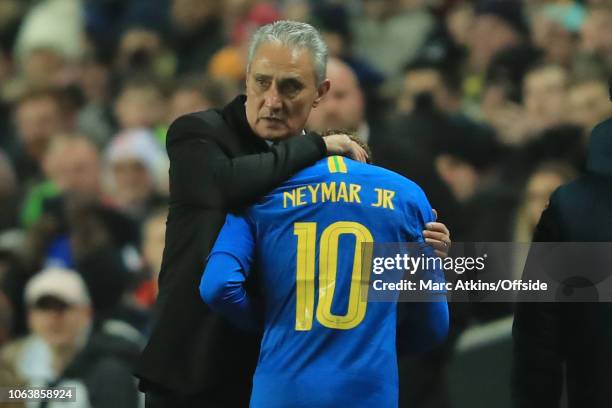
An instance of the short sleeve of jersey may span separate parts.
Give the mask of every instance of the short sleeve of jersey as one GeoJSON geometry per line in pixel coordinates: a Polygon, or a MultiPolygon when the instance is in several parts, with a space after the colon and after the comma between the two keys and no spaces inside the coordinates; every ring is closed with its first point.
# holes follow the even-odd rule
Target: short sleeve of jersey
{"type": "Polygon", "coordinates": [[[240,215],[228,214],[224,224],[219,234],[212,250],[209,256],[219,253],[229,254],[238,260],[244,271],[248,272],[252,263],[255,249],[255,242],[253,230],[245,215],[240,215]]]}

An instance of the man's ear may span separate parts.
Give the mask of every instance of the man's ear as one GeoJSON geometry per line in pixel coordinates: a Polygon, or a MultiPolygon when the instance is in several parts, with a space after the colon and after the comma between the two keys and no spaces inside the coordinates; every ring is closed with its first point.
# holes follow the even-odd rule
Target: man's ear
{"type": "Polygon", "coordinates": [[[317,97],[313,103],[313,107],[317,107],[320,103],[321,101],[328,92],[330,90],[331,84],[330,80],[329,79],[325,79],[324,81],[320,83],[317,89],[317,97]]]}

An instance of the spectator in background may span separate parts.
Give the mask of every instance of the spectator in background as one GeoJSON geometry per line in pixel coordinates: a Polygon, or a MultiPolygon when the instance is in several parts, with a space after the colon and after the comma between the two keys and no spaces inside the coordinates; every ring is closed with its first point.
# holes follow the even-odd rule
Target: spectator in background
{"type": "Polygon", "coordinates": [[[580,50],[585,53],[595,56],[603,61],[608,70],[612,69],[612,44],[609,39],[612,38],[612,4],[590,6],[585,22],[582,27],[581,34],[582,41],[580,46],[580,50]]]}
{"type": "Polygon", "coordinates": [[[176,62],[172,55],[167,51],[162,34],[159,30],[143,25],[133,25],[126,28],[123,32],[119,40],[115,67],[118,75],[123,78],[127,78],[139,76],[148,76],[154,78],[168,78],[174,75],[176,62]]]}
{"type": "MultiPolygon", "coordinates": [[[[14,52],[21,70],[21,87],[35,87],[64,86],[74,81],[77,73],[76,65],[83,52],[81,38],[84,33],[81,11],[81,5],[79,0],[45,0],[37,3],[30,8],[25,16],[16,39],[14,52]]],[[[16,82],[13,86],[20,87],[16,82]]]]}
{"type": "Polygon", "coordinates": [[[124,82],[119,91],[114,104],[114,112],[117,119],[119,130],[126,130],[143,128],[154,130],[159,126],[165,127],[167,102],[161,86],[154,81],[146,79],[140,79],[128,80],[124,82]]]}
{"type": "Polygon", "coordinates": [[[461,102],[460,78],[455,69],[450,66],[439,63],[422,58],[408,65],[404,74],[403,83],[398,101],[398,109],[400,112],[411,113],[417,108],[417,105],[432,104],[437,110],[453,115],[459,113],[461,109],[461,102]]]}
{"type": "Polygon", "coordinates": [[[326,96],[318,106],[311,111],[306,125],[308,129],[321,133],[331,129],[345,130],[355,134],[365,143],[370,143],[370,128],[365,119],[365,99],[357,78],[350,66],[336,58],[329,58],[327,66],[326,76],[333,84],[326,96]]]}
{"type": "Polygon", "coordinates": [[[527,123],[525,131],[521,139],[515,142],[520,143],[536,135],[543,130],[564,123],[567,119],[568,109],[567,105],[568,97],[567,93],[569,82],[568,74],[566,70],[560,66],[550,65],[533,67],[527,74],[524,80],[524,89],[523,94],[526,117],[524,121],[527,123]]]}
{"type": "Polygon", "coordinates": [[[400,74],[402,67],[413,59],[433,28],[436,22],[425,6],[425,0],[420,0],[405,2],[397,2],[389,0],[365,0],[363,4],[364,14],[355,18],[351,23],[351,30],[354,35],[355,51],[367,59],[375,68],[386,76],[393,78],[400,74]]]}
{"type": "Polygon", "coordinates": [[[529,27],[522,9],[522,3],[518,1],[509,2],[501,0],[481,0],[476,8],[473,31],[470,38],[470,53],[469,57],[470,67],[477,72],[484,72],[495,55],[505,49],[519,46],[529,39],[529,27]]]}
{"type": "Polygon", "coordinates": [[[25,199],[22,214],[22,224],[29,228],[39,219],[42,214],[45,200],[51,199],[62,194],[77,195],[88,201],[102,202],[101,165],[98,151],[91,141],[83,136],[58,135],[51,143],[44,156],[43,165],[46,181],[32,187],[25,199]]]}
{"type": "Polygon", "coordinates": [[[120,36],[129,28],[143,28],[156,31],[162,34],[168,34],[169,28],[169,0],[133,0],[129,1],[117,0],[82,0],[82,12],[85,22],[85,29],[90,40],[96,44],[96,48],[103,50],[114,50],[120,40],[120,36]]]}
{"type": "Polygon", "coordinates": [[[479,100],[483,93],[485,76],[487,70],[493,59],[498,53],[509,49],[529,46],[529,27],[523,11],[521,1],[487,0],[480,0],[475,9],[475,15],[468,39],[468,56],[467,69],[469,73],[464,79],[464,89],[468,100],[479,100]]]}
{"type": "Polygon", "coordinates": [[[375,68],[368,60],[364,58],[355,51],[354,42],[354,36],[351,30],[351,23],[349,13],[345,4],[331,4],[322,2],[312,9],[312,19],[314,24],[318,27],[325,42],[329,50],[330,56],[340,59],[350,66],[366,97],[363,102],[371,102],[368,111],[372,111],[376,108],[377,96],[377,88],[381,86],[384,80],[383,74],[375,68]]]}
{"type": "Polygon", "coordinates": [[[445,24],[449,34],[455,44],[466,50],[470,43],[471,28],[473,24],[475,16],[475,12],[473,4],[470,2],[455,2],[453,6],[448,11],[445,16],[445,24]]]}
{"type": "Polygon", "coordinates": [[[579,45],[579,32],[584,21],[585,15],[584,7],[574,2],[568,2],[566,3],[560,3],[546,4],[537,11],[533,17],[531,25],[533,29],[533,41],[535,46],[543,50],[543,62],[547,64],[559,65],[569,69],[573,61],[574,57],[579,45]]]}
{"type": "Polygon", "coordinates": [[[57,187],[60,193],[66,194],[77,195],[84,199],[94,201],[102,201],[101,170],[101,165],[98,151],[94,144],[83,136],[76,135],[72,136],[60,136],[53,141],[46,153],[44,162],[45,174],[57,187]]]}
{"type": "Polygon", "coordinates": [[[570,121],[583,127],[586,132],[585,134],[589,134],[593,127],[605,119],[612,116],[612,105],[605,100],[608,93],[608,86],[605,80],[594,78],[591,78],[573,83],[570,87],[568,92],[569,116],[570,121]]]}
{"type": "Polygon", "coordinates": [[[41,47],[30,50],[23,58],[22,69],[23,76],[20,81],[13,84],[14,92],[18,92],[30,86],[41,87],[64,86],[73,79],[74,72],[69,72],[70,68],[64,56],[59,53],[56,49],[49,47],[41,47]]]}
{"type": "Polygon", "coordinates": [[[76,272],[63,269],[48,269],[42,271],[29,281],[24,292],[28,309],[28,321],[32,334],[5,346],[0,353],[2,365],[9,368],[19,381],[15,386],[23,382],[28,386],[49,388],[67,386],[76,387],[77,401],[84,406],[132,408],[136,406],[138,398],[130,367],[137,349],[132,345],[120,339],[92,332],[92,312],[90,298],[85,284],[76,272]]]}
{"type": "Polygon", "coordinates": [[[108,189],[109,197],[113,203],[121,212],[138,221],[144,219],[150,209],[167,202],[165,197],[168,193],[168,182],[167,175],[169,166],[167,156],[155,139],[154,135],[150,131],[143,129],[133,129],[118,134],[113,139],[105,152],[105,171],[108,182],[108,189]]]}
{"type": "Polygon", "coordinates": [[[524,127],[523,85],[526,74],[534,66],[538,64],[541,58],[541,51],[530,48],[510,48],[497,54],[489,66],[486,76],[483,93],[479,106],[467,105],[471,110],[472,115],[480,117],[496,129],[500,142],[507,146],[513,146],[515,140],[521,140],[525,131],[524,127]]]}
{"type": "MultiPolygon", "coordinates": [[[[457,201],[461,203],[465,203],[472,199],[481,183],[481,176],[480,171],[483,165],[478,160],[489,160],[490,151],[481,156],[478,152],[467,152],[468,148],[461,150],[454,150],[448,147],[442,150],[437,156],[435,160],[436,169],[444,182],[448,185],[457,201]]],[[[464,139],[460,142],[468,144],[464,139]]]]}
{"type": "Polygon", "coordinates": [[[521,93],[516,98],[512,98],[512,90],[504,89],[503,83],[498,87],[492,85],[487,91],[483,104],[483,112],[498,133],[500,142],[507,147],[514,149],[520,148],[539,136],[545,130],[568,122],[568,101],[567,92],[569,80],[567,71],[559,65],[536,65],[526,69],[525,75],[517,74],[516,79],[523,77],[521,93]],[[522,104],[515,102],[519,97],[522,104]]]}
{"type": "Polygon", "coordinates": [[[535,169],[527,181],[518,210],[516,215],[513,241],[523,243],[530,242],[538,222],[542,213],[546,207],[551,194],[561,185],[567,183],[576,177],[577,173],[572,167],[565,163],[555,162],[545,162],[535,169]]]}
{"type": "MultiPolygon", "coordinates": [[[[227,103],[235,91],[232,86],[228,81],[218,80],[202,76],[184,77],[177,81],[168,99],[168,116],[167,123],[171,123],[177,118],[182,115],[221,106],[227,103]]],[[[165,134],[163,141],[165,145],[165,134]]]]}
{"type": "Polygon", "coordinates": [[[15,46],[16,55],[22,60],[29,52],[41,49],[54,50],[61,56],[75,60],[81,55],[83,50],[81,40],[83,33],[83,22],[80,1],[76,0],[59,1],[55,0],[46,0],[38,3],[28,10],[20,29],[15,46]]]}
{"type": "Polygon", "coordinates": [[[74,128],[75,122],[74,112],[68,103],[65,95],[59,90],[49,89],[47,90],[34,90],[23,94],[16,103],[15,110],[15,119],[18,141],[13,158],[19,181],[23,184],[41,179],[42,174],[42,160],[47,148],[53,137],[61,133],[69,132],[74,128]]]}
{"type": "Polygon", "coordinates": [[[224,45],[224,36],[221,16],[222,4],[221,0],[171,0],[171,15],[174,28],[174,35],[172,45],[178,59],[178,74],[200,72],[208,63],[213,54],[224,45]]]}

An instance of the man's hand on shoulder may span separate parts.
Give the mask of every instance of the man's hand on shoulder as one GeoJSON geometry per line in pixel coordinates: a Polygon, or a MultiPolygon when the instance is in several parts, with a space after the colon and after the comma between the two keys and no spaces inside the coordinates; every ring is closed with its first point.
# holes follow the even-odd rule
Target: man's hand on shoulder
{"type": "Polygon", "coordinates": [[[364,163],[368,162],[368,155],[364,149],[360,145],[345,134],[331,134],[323,137],[327,149],[328,155],[341,155],[346,156],[354,160],[364,163]]]}

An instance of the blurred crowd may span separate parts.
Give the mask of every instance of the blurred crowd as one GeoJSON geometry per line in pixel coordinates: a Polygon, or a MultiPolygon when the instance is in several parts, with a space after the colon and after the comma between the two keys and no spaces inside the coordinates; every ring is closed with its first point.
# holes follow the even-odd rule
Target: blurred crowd
{"type": "Polygon", "coordinates": [[[156,283],[163,252],[168,191],[168,160],[165,150],[165,132],[172,121],[183,114],[224,105],[244,90],[246,48],[251,33],[259,26],[282,18],[309,22],[320,30],[331,52],[327,74],[333,83],[328,97],[312,113],[307,126],[312,130],[341,129],[355,133],[372,147],[374,163],[398,171],[421,185],[456,241],[528,241],[552,190],[581,172],[591,127],[612,115],[608,79],[612,77],[612,0],[477,0],[279,0],[0,0],[0,384],[44,385],[75,384],[87,394],[92,406],[131,407],[138,403],[130,366],[149,333],[155,313],[156,283]]]}

